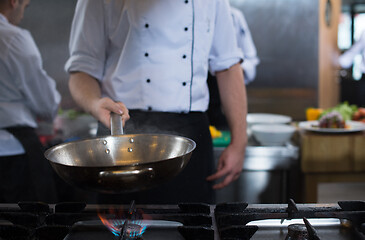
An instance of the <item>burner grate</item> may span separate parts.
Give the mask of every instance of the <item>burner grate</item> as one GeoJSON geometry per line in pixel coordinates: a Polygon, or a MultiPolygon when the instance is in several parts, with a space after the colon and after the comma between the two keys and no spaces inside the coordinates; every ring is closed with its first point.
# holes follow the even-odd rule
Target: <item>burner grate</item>
{"type": "Polygon", "coordinates": [[[63,240],[122,239],[122,233],[116,235],[103,225],[99,217],[100,212],[107,219],[117,219],[117,231],[129,231],[133,228],[137,229],[139,225],[135,221],[141,220],[151,224],[140,239],[147,240],[151,239],[204,240],[212,239],[216,240],[281,239],[285,239],[288,233],[286,222],[293,220],[300,220],[305,227],[309,240],[335,240],[340,239],[365,240],[365,201],[343,201],[336,204],[297,204],[291,199],[288,204],[259,204],[235,203],[225,203],[214,205],[210,205],[202,203],[181,203],[177,205],[137,205],[133,201],[129,206],[123,205],[87,205],[83,203],[60,203],[53,205],[35,202],[22,202],[17,205],[0,205],[0,239],[45,240],[63,240]],[[322,226],[312,223],[314,219],[338,219],[338,225],[322,226]],[[262,226],[252,221],[271,219],[281,221],[279,227],[271,225],[262,226]]]}
{"type": "MultiPolygon", "coordinates": [[[[349,201],[339,202],[338,205],[330,204],[297,204],[291,199],[287,205],[281,204],[274,204],[250,205],[242,203],[225,204],[216,206],[215,214],[215,218],[219,234],[223,238],[227,237],[225,232],[230,232],[230,234],[243,237],[237,239],[250,239],[254,234],[251,236],[245,233],[246,229],[242,228],[249,223],[254,222],[259,220],[278,219],[284,220],[299,219],[303,220],[302,226],[306,229],[309,240],[317,240],[322,239],[315,228],[308,221],[309,218],[334,218],[342,220],[345,219],[350,221],[352,226],[351,227],[358,235],[357,239],[365,239],[363,232],[363,227],[365,220],[365,202],[359,201],[349,201]],[[234,228],[237,234],[233,233],[234,228]]],[[[250,231],[255,233],[255,227],[250,231]]],[[[282,226],[281,228],[277,231],[282,231],[282,226]]],[[[355,238],[345,238],[355,240],[355,238]]],[[[229,236],[229,238],[236,237],[234,236],[229,236]]],[[[256,229],[259,230],[258,225],[256,229]]],[[[346,239],[344,238],[337,238],[340,239],[346,239]]]]}

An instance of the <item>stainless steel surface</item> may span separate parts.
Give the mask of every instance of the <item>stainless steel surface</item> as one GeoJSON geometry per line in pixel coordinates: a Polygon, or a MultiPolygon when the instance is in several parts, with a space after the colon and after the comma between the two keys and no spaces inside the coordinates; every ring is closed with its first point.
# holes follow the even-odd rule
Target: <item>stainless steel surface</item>
{"type": "Polygon", "coordinates": [[[196,145],[193,140],[179,136],[158,134],[137,134],[133,135],[127,135],[111,136],[67,143],[60,144],[46,151],[45,155],[58,175],[68,183],[84,188],[100,192],[111,193],[115,193],[137,191],[155,186],[160,183],[177,175],[187,164],[196,145]]]}
{"type": "Polygon", "coordinates": [[[248,108],[250,112],[264,112],[288,115],[292,117],[296,120],[301,120],[305,118],[305,109],[311,106],[317,106],[318,97],[319,65],[318,59],[319,43],[319,8],[319,2],[314,0],[230,0],[231,4],[241,10],[244,14],[252,34],[253,39],[255,43],[260,63],[257,67],[257,75],[254,81],[247,86],[248,102],[248,108]],[[302,101],[295,101],[299,95],[302,101]],[[298,93],[293,94],[294,90],[298,93]]]}
{"type": "Polygon", "coordinates": [[[122,116],[119,115],[112,112],[111,113],[111,135],[122,135],[124,133],[123,130],[122,120],[122,116]]]}
{"type": "MultiPolygon", "coordinates": [[[[244,164],[242,170],[258,171],[262,171],[279,170],[287,169],[291,166],[293,161],[299,157],[299,148],[291,144],[287,144],[286,146],[247,146],[246,151],[244,164]]],[[[216,147],[214,149],[216,160],[225,148],[223,147],[216,147]]]]}
{"type": "MultiPolygon", "coordinates": [[[[223,189],[216,191],[216,203],[227,202],[235,202],[240,201],[250,203],[282,203],[286,202],[289,196],[298,194],[300,182],[299,149],[298,147],[290,143],[284,146],[247,146],[244,163],[241,175],[239,179],[223,189]]],[[[224,148],[214,148],[214,152],[215,162],[217,163],[218,159],[224,148]]]]}
{"type": "Polygon", "coordinates": [[[319,33],[318,20],[318,11],[319,5],[317,0],[230,0],[231,4],[241,10],[244,14],[253,37],[260,60],[257,70],[257,76],[254,82],[249,85],[249,88],[255,87],[274,88],[288,87],[301,88],[311,88],[316,89],[318,86],[318,37],[319,33]]]}

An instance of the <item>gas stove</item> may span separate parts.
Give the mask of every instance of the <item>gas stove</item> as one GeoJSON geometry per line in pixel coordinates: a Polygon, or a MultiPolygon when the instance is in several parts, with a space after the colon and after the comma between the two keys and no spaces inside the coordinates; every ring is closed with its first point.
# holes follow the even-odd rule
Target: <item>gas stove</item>
{"type": "Polygon", "coordinates": [[[291,199],[288,204],[265,204],[225,203],[214,205],[199,203],[183,203],[175,205],[136,205],[134,201],[129,205],[88,205],[84,203],[72,202],[53,204],[47,204],[39,202],[21,202],[17,204],[0,204],[0,240],[58,240],[129,239],[146,240],[151,239],[232,240],[260,239],[281,240],[287,239],[330,240],[342,239],[365,240],[365,201],[345,201],[334,204],[297,204],[291,199]]]}

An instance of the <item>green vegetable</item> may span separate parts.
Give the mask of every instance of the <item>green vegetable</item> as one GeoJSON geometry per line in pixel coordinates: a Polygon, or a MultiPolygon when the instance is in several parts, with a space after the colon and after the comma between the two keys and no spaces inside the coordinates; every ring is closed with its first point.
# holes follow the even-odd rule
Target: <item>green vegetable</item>
{"type": "Polygon", "coordinates": [[[86,113],[73,109],[64,110],[64,109],[59,108],[58,113],[60,115],[62,115],[66,117],[71,120],[74,120],[81,116],[86,115],[86,113]]]}
{"type": "Polygon", "coordinates": [[[333,111],[336,111],[340,113],[345,121],[350,120],[351,120],[353,115],[357,110],[358,108],[355,104],[349,105],[348,102],[344,102],[340,104],[332,108],[331,108],[324,110],[320,116],[320,118],[325,115],[333,111]]]}

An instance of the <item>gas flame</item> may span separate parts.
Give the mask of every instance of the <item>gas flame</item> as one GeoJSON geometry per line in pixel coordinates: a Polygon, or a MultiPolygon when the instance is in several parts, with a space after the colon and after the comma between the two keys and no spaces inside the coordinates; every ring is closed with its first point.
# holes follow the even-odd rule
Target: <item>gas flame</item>
{"type": "MultiPolygon", "coordinates": [[[[125,229],[124,233],[124,237],[129,238],[140,238],[146,230],[148,225],[142,220],[129,220],[131,216],[129,215],[132,213],[120,211],[118,214],[115,210],[110,209],[109,213],[100,213],[99,211],[98,215],[101,221],[108,229],[113,234],[118,237],[121,237],[123,228],[123,226],[127,228],[125,229]],[[126,224],[126,226],[123,225],[126,224]]],[[[144,214],[140,214],[141,216],[145,216],[144,214]]]]}

